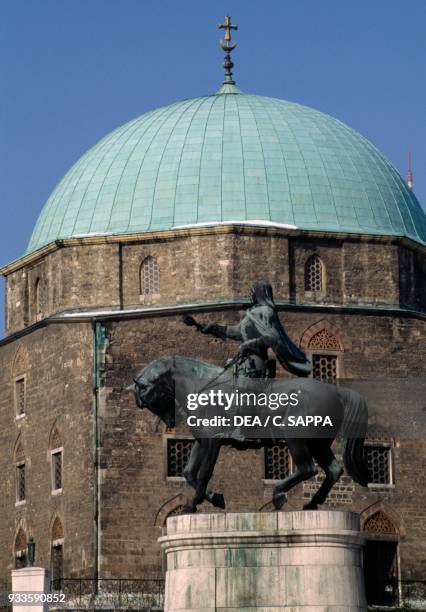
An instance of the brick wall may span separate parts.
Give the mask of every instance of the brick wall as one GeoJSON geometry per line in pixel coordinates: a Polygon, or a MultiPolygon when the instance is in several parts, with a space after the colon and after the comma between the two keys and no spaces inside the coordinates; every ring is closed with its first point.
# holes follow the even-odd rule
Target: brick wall
{"type": "Polygon", "coordinates": [[[67,247],[56,251],[46,256],[41,260],[9,275],[6,284],[6,302],[7,308],[6,331],[9,335],[44,317],[64,310],[81,308],[119,306],[119,268],[118,245],[98,245],[96,246],[67,247]],[[35,283],[39,278],[41,315],[37,316],[35,305],[35,283]]]}
{"type": "Polygon", "coordinates": [[[257,228],[235,228],[227,234],[213,229],[202,235],[189,231],[178,234],[172,239],[159,234],[154,238],[136,242],[117,242],[94,244],[84,242],[79,246],[65,246],[28,265],[9,274],[6,282],[7,333],[12,333],[45,316],[71,309],[100,307],[113,308],[200,302],[230,299],[247,295],[247,285],[256,279],[267,278],[272,282],[277,299],[296,303],[347,304],[382,306],[400,306],[422,309],[426,301],[424,278],[426,270],[426,254],[406,246],[398,246],[396,240],[360,239],[355,236],[347,239],[318,237],[305,232],[302,236],[290,235],[284,231],[257,228]],[[319,255],[325,268],[325,290],[317,294],[304,291],[304,268],[307,258],[313,254],[319,255]],[[157,257],[160,273],[160,294],[140,296],[140,266],[147,256],[157,257]],[[42,314],[35,312],[35,285],[38,278],[42,314]]]}
{"type": "Polygon", "coordinates": [[[90,575],[93,564],[93,520],[92,385],[92,334],[90,325],[81,324],[70,326],[58,325],[37,331],[15,342],[1,346],[0,352],[0,383],[2,391],[0,399],[0,464],[1,484],[0,507],[0,580],[9,578],[14,561],[14,539],[19,525],[23,525],[27,536],[33,535],[36,543],[36,563],[46,567],[50,566],[50,531],[54,517],[59,516],[65,530],[65,570],[67,574],[90,575]],[[52,495],[49,441],[54,425],[59,429],[63,444],[63,493],[52,495]],[[14,449],[19,436],[26,459],[26,503],[16,506],[14,449]],[[13,381],[17,373],[26,375],[26,404],[25,417],[16,420],[15,415],[13,381]]]}

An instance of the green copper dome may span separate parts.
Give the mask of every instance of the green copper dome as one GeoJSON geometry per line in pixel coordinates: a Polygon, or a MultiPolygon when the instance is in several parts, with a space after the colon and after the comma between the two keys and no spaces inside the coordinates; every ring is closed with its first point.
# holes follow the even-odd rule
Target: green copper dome
{"type": "Polygon", "coordinates": [[[234,86],[226,85],[215,95],[186,100],[151,111],[116,129],[87,152],[61,180],[43,208],[26,251],[31,252],[54,240],[93,234],[126,234],[170,229],[177,226],[238,221],[266,222],[294,226],[303,229],[406,236],[426,243],[426,217],[417,200],[396,170],[367,140],[334,118],[307,107],[277,99],[243,94],[234,86]]]}

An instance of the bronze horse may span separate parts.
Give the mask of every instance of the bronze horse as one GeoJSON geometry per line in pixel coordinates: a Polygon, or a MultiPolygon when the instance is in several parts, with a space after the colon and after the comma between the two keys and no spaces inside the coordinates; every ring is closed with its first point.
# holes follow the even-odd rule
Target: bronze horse
{"type": "MultiPolygon", "coordinates": [[[[174,425],[176,401],[174,384],[176,380],[189,379],[218,380],[224,371],[219,367],[193,359],[181,356],[163,356],[149,363],[138,375],[128,390],[133,392],[137,405],[141,409],[146,407],[169,427],[174,425]]],[[[272,499],[275,509],[280,509],[286,501],[286,493],[297,484],[310,478],[316,474],[315,461],[325,473],[325,478],[321,486],[303,509],[315,509],[324,503],[331,489],[343,473],[343,467],[337,461],[331,448],[334,438],[298,438],[286,438],[286,442],[296,468],[294,472],[275,486],[272,499]]],[[[217,507],[225,508],[224,495],[211,491],[208,487],[222,446],[227,445],[242,450],[253,448],[267,448],[277,443],[276,439],[247,439],[243,440],[231,437],[200,437],[195,439],[189,459],[184,471],[184,476],[189,485],[195,489],[195,497],[183,508],[185,513],[196,512],[197,506],[205,500],[217,507]]],[[[367,407],[365,399],[357,392],[311,379],[297,379],[297,386],[315,399],[310,405],[314,405],[319,391],[327,400],[327,406],[323,403],[315,406],[315,414],[325,414],[331,410],[340,415],[340,425],[351,421],[367,419],[367,407]]],[[[368,484],[369,478],[365,457],[363,436],[345,439],[343,457],[347,473],[358,483],[364,486],[368,484]]],[[[185,413],[187,409],[185,404],[177,407],[185,413]]]]}

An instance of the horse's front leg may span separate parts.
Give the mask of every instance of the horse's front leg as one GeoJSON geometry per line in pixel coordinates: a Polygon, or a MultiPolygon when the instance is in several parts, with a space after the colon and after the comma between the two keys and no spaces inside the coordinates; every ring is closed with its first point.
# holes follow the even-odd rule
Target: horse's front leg
{"type": "Polygon", "coordinates": [[[203,439],[199,441],[200,447],[199,451],[200,455],[200,465],[195,485],[195,494],[192,500],[184,507],[183,511],[187,513],[193,513],[197,511],[197,506],[205,499],[208,483],[212,476],[220,450],[220,441],[211,439],[203,439]]]}
{"type": "MultiPolygon", "coordinates": [[[[192,488],[196,489],[197,483],[197,477],[201,464],[202,459],[201,446],[199,440],[195,440],[191,450],[190,456],[184,469],[183,474],[187,482],[192,488]]],[[[210,489],[206,487],[205,499],[210,502],[213,506],[225,509],[225,504],[223,494],[214,492],[210,489]]]]}

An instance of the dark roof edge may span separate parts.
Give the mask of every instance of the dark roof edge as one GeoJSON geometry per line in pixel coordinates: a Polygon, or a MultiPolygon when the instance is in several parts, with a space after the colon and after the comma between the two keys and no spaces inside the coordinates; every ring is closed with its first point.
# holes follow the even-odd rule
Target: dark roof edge
{"type": "MultiPolygon", "coordinates": [[[[190,303],[175,305],[130,308],[121,310],[112,308],[65,311],[45,318],[0,340],[0,347],[6,345],[39,329],[55,324],[90,323],[95,321],[122,320],[145,318],[150,318],[156,316],[164,316],[177,315],[189,312],[204,312],[246,308],[250,303],[249,299],[238,299],[232,300],[217,301],[198,303],[190,303]]],[[[426,312],[394,306],[350,305],[294,304],[278,300],[276,303],[280,311],[322,312],[332,314],[382,316],[396,316],[426,319],[426,312]]]]}

